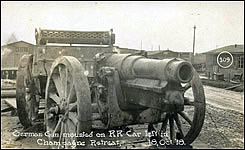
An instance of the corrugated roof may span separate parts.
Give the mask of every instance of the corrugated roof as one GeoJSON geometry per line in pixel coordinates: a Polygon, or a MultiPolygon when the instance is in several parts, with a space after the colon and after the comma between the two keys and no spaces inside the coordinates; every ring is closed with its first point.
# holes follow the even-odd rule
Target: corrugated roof
{"type": "Polygon", "coordinates": [[[158,50],[156,51],[147,51],[147,54],[150,55],[155,55],[160,54],[166,52],[178,53],[170,50],[158,50]]]}
{"type": "Polygon", "coordinates": [[[223,51],[227,51],[231,53],[244,53],[244,45],[230,45],[228,46],[222,47],[217,49],[211,50],[207,52],[203,53],[204,54],[217,54],[223,51]]]}

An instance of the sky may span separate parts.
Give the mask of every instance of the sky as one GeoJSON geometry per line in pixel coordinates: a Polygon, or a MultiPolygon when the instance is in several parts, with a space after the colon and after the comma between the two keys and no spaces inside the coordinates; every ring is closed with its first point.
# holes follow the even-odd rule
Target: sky
{"type": "Polygon", "coordinates": [[[120,47],[138,49],[151,50],[158,50],[160,45],[160,50],[168,50],[187,52],[192,52],[193,44],[194,24],[196,27],[195,53],[199,53],[225,46],[235,44],[244,44],[244,3],[231,1],[219,2],[168,2],[114,2],[110,1],[104,2],[77,2],[72,1],[68,2],[14,2],[5,2],[1,1],[1,45],[6,44],[12,34],[16,36],[17,40],[21,40],[35,44],[35,38],[34,34],[35,28],[47,29],[64,30],[91,31],[108,31],[112,28],[116,36],[116,41],[115,45],[120,47]]]}

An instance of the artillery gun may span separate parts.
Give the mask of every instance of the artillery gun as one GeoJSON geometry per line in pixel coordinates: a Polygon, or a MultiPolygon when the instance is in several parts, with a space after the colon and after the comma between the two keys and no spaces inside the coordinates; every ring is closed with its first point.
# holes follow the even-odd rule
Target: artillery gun
{"type": "Polygon", "coordinates": [[[177,132],[186,144],[190,144],[196,139],[200,132],[205,118],[205,97],[203,87],[198,75],[190,63],[181,59],[176,58],[159,60],[153,59],[149,59],[143,56],[135,54],[119,54],[114,52],[115,35],[112,30],[108,31],[93,31],[89,32],[73,31],[47,30],[41,29],[35,31],[36,37],[36,47],[33,54],[23,56],[20,62],[18,69],[16,94],[18,116],[22,125],[27,128],[35,124],[38,120],[43,119],[46,130],[52,133],[61,133],[59,140],[78,140],[78,138],[68,137],[62,137],[63,132],[78,134],[96,129],[106,130],[123,126],[148,123],[151,128],[153,124],[161,125],[160,132],[169,132],[171,140],[175,141],[177,132]],[[61,43],[70,44],[70,46],[47,45],[49,43],[61,43]],[[89,44],[91,45],[75,46],[71,44],[89,44]]]}

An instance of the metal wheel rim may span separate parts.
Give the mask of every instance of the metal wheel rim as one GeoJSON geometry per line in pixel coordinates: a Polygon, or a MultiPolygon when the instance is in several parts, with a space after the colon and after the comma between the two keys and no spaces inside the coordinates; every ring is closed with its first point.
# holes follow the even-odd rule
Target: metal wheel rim
{"type": "Polygon", "coordinates": [[[26,128],[34,124],[36,119],[38,118],[38,113],[39,101],[37,98],[35,93],[37,93],[33,77],[31,76],[32,64],[32,55],[25,55],[20,59],[20,63],[18,67],[18,72],[16,82],[16,97],[17,109],[19,118],[22,125],[26,128]]]}
{"type": "Polygon", "coordinates": [[[206,107],[204,91],[201,81],[197,72],[194,70],[193,74],[194,72],[193,78],[190,83],[187,83],[183,88],[183,96],[187,90],[191,88],[192,88],[193,95],[194,101],[186,102],[185,101],[185,106],[190,105],[190,107],[194,107],[194,114],[192,118],[192,120],[185,111],[185,110],[181,112],[165,113],[165,118],[162,124],[161,128],[161,132],[166,132],[167,130],[167,126],[169,125],[170,138],[174,144],[176,137],[176,130],[180,133],[181,139],[183,139],[186,145],[187,144],[191,144],[198,136],[201,131],[204,122],[205,116],[205,111],[206,107]],[[189,126],[188,132],[184,135],[183,128],[183,123],[180,119],[181,117],[183,121],[184,119],[190,127],[189,126]]]}

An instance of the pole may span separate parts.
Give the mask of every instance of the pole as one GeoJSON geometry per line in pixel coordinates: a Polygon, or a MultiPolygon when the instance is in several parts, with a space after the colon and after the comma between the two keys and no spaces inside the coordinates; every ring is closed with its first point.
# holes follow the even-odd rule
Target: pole
{"type": "Polygon", "coordinates": [[[141,51],[142,49],[142,39],[141,41],[141,51]]]}
{"type": "Polygon", "coordinates": [[[194,24],[194,30],[193,43],[193,47],[192,60],[192,65],[194,63],[194,59],[195,47],[195,34],[196,26],[194,24]]]}

